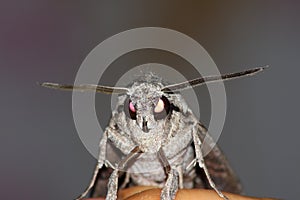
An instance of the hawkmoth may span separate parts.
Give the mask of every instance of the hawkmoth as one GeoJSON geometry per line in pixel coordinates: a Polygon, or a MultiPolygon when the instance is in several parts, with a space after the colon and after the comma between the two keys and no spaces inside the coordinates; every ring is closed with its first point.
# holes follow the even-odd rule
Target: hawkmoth
{"type": "Polygon", "coordinates": [[[112,117],[99,143],[100,149],[98,161],[92,178],[87,188],[77,199],[81,199],[87,195],[92,188],[94,197],[106,194],[106,200],[116,200],[118,187],[127,187],[131,185],[147,185],[161,187],[161,200],[173,200],[179,188],[212,188],[222,199],[228,199],[222,192],[242,193],[241,183],[218,146],[214,146],[211,151],[204,159],[201,148],[208,144],[202,142],[205,136],[212,141],[206,128],[194,115],[179,92],[183,90],[208,83],[227,80],[252,75],[261,71],[266,67],[259,67],[239,72],[216,76],[211,76],[198,78],[185,82],[168,85],[163,84],[156,75],[148,74],[135,81],[129,87],[113,87],[98,85],[65,85],[46,82],[40,85],[45,87],[64,90],[93,91],[109,94],[115,93],[119,95],[116,107],[112,113],[112,117]],[[114,165],[108,159],[109,154],[113,153],[113,149],[117,149],[124,155],[121,160],[114,165]],[[119,177],[122,173],[124,177],[122,186],[119,182],[119,177]],[[200,168],[196,168],[197,163],[200,168]]]}

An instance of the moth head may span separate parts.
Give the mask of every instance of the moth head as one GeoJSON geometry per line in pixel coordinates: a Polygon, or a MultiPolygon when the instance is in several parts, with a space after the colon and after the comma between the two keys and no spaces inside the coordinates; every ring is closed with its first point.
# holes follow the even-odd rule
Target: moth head
{"type": "Polygon", "coordinates": [[[127,118],[137,125],[142,131],[147,133],[155,128],[162,127],[165,122],[171,115],[173,106],[168,97],[168,94],[163,93],[160,86],[149,83],[143,83],[133,86],[129,94],[124,102],[124,112],[127,118]]]}
{"type": "Polygon", "coordinates": [[[189,89],[193,87],[205,84],[205,83],[222,81],[247,76],[253,75],[263,70],[266,67],[259,67],[239,72],[222,75],[204,77],[198,78],[184,82],[165,86],[151,82],[147,81],[143,83],[138,82],[129,89],[128,96],[124,103],[124,111],[127,117],[136,123],[144,132],[148,132],[154,128],[163,128],[163,125],[167,119],[168,120],[173,110],[179,111],[179,108],[172,103],[168,97],[174,93],[182,90],[189,89]]]}

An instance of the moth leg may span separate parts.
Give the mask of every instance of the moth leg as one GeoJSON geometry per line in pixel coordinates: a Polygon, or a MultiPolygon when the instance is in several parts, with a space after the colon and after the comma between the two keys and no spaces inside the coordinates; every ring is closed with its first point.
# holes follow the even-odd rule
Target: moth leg
{"type": "Polygon", "coordinates": [[[117,199],[118,180],[118,173],[119,171],[117,167],[112,173],[109,179],[108,186],[108,191],[106,196],[106,200],[113,200],[117,199]]]}
{"type": "Polygon", "coordinates": [[[125,178],[121,186],[120,187],[121,189],[126,187],[127,183],[128,184],[130,180],[130,173],[128,172],[125,173],[125,178]]]}
{"type": "Polygon", "coordinates": [[[191,169],[191,168],[196,166],[197,162],[197,159],[196,158],[194,159],[187,165],[186,169],[187,171],[191,169]]]}
{"type": "Polygon", "coordinates": [[[100,149],[99,154],[98,161],[94,170],[94,172],[91,180],[88,186],[85,190],[80,196],[75,199],[78,200],[79,200],[86,196],[90,190],[94,185],[99,171],[99,169],[101,169],[105,161],[106,146],[107,140],[107,132],[104,132],[103,136],[100,141],[100,145],[99,143],[100,149]]]}
{"type": "Polygon", "coordinates": [[[178,173],[176,169],[171,168],[171,167],[162,149],[160,149],[158,153],[159,158],[163,165],[165,169],[167,175],[167,179],[165,184],[162,190],[161,195],[161,200],[171,200],[175,199],[175,196],[178,189],[178,173]]]}
{"type": "Polygon", "coordinates": [[[179,189],[183,189],[183,171],[182,166],[178,166],[177,169],[179,177],[179,189]]]}
{"type": "Polygon", "coordinates": [[[197,131],[193,131],[193,139],[195,148],[196,158],[197,161],[199,165],[199,167],[203,169],[208,181],[210,185],[220,197],[226,200],[230,200],[215,186],[215,184],[211,178],[210,174],[209,173],[205,163],[204,160],[201,149],[201,145],[202,145],[200,138],[197,133],[197,131]]]}
{"type": "Polygon", "coordinates": [[[108,190],[106,198],[106,200],[115,200],[117,199],[118,181],[118,173],[119,171],[124,169],[127,163],[133,159],[138,157],[142,152],[138,146],[136,146],[120,163],[116,166],[109,179],[108,186],[108,190]]]}

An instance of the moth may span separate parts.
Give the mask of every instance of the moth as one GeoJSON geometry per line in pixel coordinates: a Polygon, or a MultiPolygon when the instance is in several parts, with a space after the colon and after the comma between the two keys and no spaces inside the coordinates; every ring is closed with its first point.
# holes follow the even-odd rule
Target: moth
{"type": "Polygon", "coordinates": [[[228,199],[222,192],[242,193],[241,183],[218,146],[214,146],[209,154],[204,158],[201,149],[210,144],[202,142],[205,137],[213,141],[206,128],[195,116],[179,92],[183,90],[209,83],[253,75],[263,70],[264,66],[243,71],[217,76],[203,77],[180,83],[168,85],[163,84],[160,78],[152,74],[148,74],[134,82],[128,87],[113,87],[89,84],[74,86],[46,82],[40,85],[50,88],[63,90],[94,91],[107,94],[118,93],[118,99],[116,107],[112,113],[112,117],[99,143],[100,149],[98,161],[91,180],[87,188],[77,199],[83,199],[93,187],[93,197],[101,195],[106,191],[106,200],[116,200],[118,187],[128,187],[134,185],[156,186],[162,188],[161,195],[161,200],[173,200],[179,188],[212,188],[222,199],[228,199]],[[115,148],[124,155],[114,166],[107,157],[112,153],[115,148]],[[122,174],[124,183],[119,184],[119,178],[122,174]]]}

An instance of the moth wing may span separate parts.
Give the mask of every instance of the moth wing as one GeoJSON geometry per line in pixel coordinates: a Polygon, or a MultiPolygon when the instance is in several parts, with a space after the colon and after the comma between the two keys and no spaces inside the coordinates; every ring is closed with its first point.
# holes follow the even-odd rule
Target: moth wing
{"type": "MultiPolygon", "coordinates": [[[[99,171],[99,172],[97,176],[95,184],[91,192],[90,198],[91,197],[95,198],[98,197],[105,197],[107,193],[108,189],[107,187],[109,178],[113,170],[110,166],[103,166],[99,171]]],[[[106,149],[106,159],[111,165],[115,166],[115,164],[119,162],[124,154],[122,154],[120,150],[116,148],[113,144],[108,141],[106,149]]],[[[118,182],[122,183],[124,178],[123,174],[120,174],[120,181],[118,182]]]]}
{"type": "MultiPolygon", "coordinates": [[[[214,182],[216,186],[219,190],[232,193],[241,194],[242,192],[242,186],[240,181],[238,177],[233,170],[224,154],[220,149],[215,143],[212,138],[208,133],[207,129],[200,121],[198,124],[198,133],[202,142],[205,141],[202,145],[202,149],[211,148],[211,144],[213,147],[209,153],[205,156],[204,161],[208,169],[210,175],[214,182]]],[[[197,175],[198,180],[195,181],[196,185],[195,187],[210,188],[208,181],[206,180],[204,172],[201,170],[197,170],[198,177],[197,175]],[[198,187],[197,185],[198,182],[198,187]]]]}
{"type": "Polygon", "coordinates": [[[107,193],[108,189],[107,187],[109,178],[111,174],[113,171],[114,170],[105,166],[100,169],[98,174],[97,177],[94,187],[92,188],[90,197],[94,198],[105,197],[107,193]]]}

